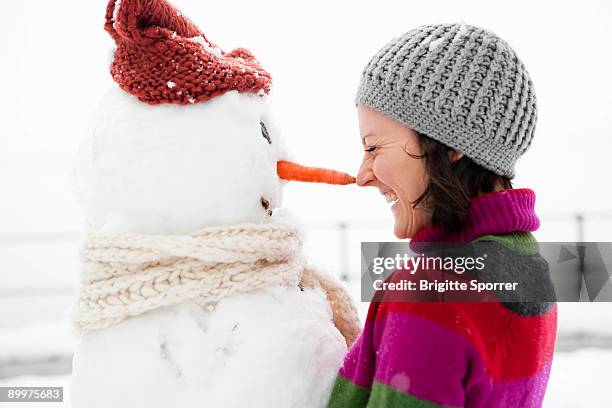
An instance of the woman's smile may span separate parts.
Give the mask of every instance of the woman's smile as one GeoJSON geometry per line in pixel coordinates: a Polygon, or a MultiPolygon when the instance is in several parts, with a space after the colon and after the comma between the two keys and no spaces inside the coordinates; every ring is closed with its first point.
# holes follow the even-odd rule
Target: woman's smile
{"type": "Polygon", "coordinates": [[[360,131],[364,148],[364,157],[357,176],[357,184],[363,186],[376,187],[389,205],[395,220],[394,233],[400,239],[409,238],[428,222],[428,214],[422,207],[412,205],[423,193],[427,186],[427,179],[423,161],[420,157],[420,148],[416,134],[409,128],[394,120],[366,107],[359,106],[358,110],[360,131]]]}
{"type": "Polygon", "coordinates": [[[389,190],[383,193],[383,194],[386,199],[387,203],[389,203],[392,205],[396,203],[399,199],[396,193],[392,190],[389,190]]]}

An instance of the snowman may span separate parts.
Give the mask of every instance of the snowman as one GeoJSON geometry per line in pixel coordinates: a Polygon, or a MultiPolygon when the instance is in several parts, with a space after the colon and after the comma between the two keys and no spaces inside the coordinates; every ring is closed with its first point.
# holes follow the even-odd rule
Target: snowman
{"type": "Polygon", "coordinates": [[[81,253],[82,268],[78,307],[73,320],[81,338],[73,359],[72,402],[74,408],[241,407],[324,407],[345,352],[359,332],[355,309],[341,284],[309,265],[301,252],[302,236],[289,217],[280,211],[282,186],[288,180],[350,184],[354,178],[332,170],[305,167],[291,162],[270,114],[271,77],[248,50],[237,49],[227,53],[209,41],[195,25],[165,0],[119,0],[108,3],[105,28],[116,44],[110,71],[118,86],[104,95],[76,157],[73,184],[89,228],[81,253]]]}

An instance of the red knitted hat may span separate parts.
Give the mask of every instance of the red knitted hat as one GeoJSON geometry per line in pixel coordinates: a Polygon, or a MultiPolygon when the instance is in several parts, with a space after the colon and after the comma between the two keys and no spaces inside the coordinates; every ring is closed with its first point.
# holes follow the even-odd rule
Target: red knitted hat
{"type": "Polygon", "coordinates": [[[261,96],[270,91],[271,77],[248,50],[241,48],[226,53],[209,41],[198,27],[165,0],[110,0],[107,7],[105,29],[111,35],[117,46],[111,66],[111,75],[123,90],[150,104],[173,103],[181,104],[194,103],[207,100],[231,90],[255,93],[261,96]]]}

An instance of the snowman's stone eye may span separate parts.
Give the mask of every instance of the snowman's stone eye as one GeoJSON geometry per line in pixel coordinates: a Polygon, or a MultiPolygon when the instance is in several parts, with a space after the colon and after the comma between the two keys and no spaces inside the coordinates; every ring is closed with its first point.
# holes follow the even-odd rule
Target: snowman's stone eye
{"type": "Polygon", "coordinates": [[[272,142],[270,136],[266,127],[264,123],[262,122],[260,122],[262,135],[268,142],[270,145],[272,142]]]}

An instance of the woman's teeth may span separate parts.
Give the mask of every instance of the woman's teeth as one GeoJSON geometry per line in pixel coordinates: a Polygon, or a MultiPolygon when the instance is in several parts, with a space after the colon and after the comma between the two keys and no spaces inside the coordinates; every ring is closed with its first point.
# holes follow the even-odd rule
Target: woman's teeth
{"type": "Polygon", "coordinates": [[[392,191],[389,191],[384,194],[387,202],[388,203],[392,204],[398,201],[398,198],[396,194],[392,191]]]}

